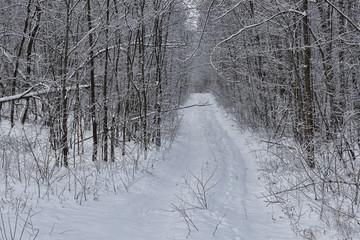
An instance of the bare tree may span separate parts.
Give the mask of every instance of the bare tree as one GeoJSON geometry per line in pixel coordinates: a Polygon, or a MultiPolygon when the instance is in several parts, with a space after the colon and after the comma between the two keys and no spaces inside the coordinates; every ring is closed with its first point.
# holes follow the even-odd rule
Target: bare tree
{"type": "Polygon", "coordinates": [[[92,160],[95,161],[97,160],[98,150],[98,140],[97,125],[96,110],[95,89],[95,62],[94,49],[93,51],[94,46],[93,33],[92,34],[93,29],[91,15],[91,0],[87,0],[87,14],[88,32],[89,30],[88,39],[90,48],[89,55],[90,61],[89,59],[90,69],[90,87],[91,85],[90,94],[90,111],[92,126],[93,151],[92,156],[92,160]]]}

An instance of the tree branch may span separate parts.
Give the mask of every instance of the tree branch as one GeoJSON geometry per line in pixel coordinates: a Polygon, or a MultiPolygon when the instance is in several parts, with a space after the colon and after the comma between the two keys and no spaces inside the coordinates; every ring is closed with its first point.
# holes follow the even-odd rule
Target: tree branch
{"type": "Polygon", "coordinates": [[[355,24],[357,23],[355,23],[346,15],[337,7],[334,4],[327,0],[325,0],[329,5],[333,7],[336,11],[346,19],[347,19],[350,24],[358,31],[360,31],[360,27],[355,24]]]}
{"type": "Polygon", "coordinates": [[[290,10],[280,12],[260,22],[250,25],[244,27],[239,30],[235,33],[231,35],[225,39],[217,43],[213,49],[212,53],[210,55],[210,62],[213,67],[213,68],[217,70],[213,62],[212,57],[215,52],[215,51],[220,45],[225,43],[229,41],[235,37],[239,35],[246,30],[257,27],[265,23],[270,21],[280,15],[288,13],[295,13],[304,16],[306,16],[306,13],[295,10],[289,9],[290,10]]]}
{"type": "MultiPolygon", "coordinates": [[[[36,85],[28,89],[22,93],[10,96],[8,96],[0,98],[0,103],[3,103],[18,100],[25,99],[33,97],[51,93],[60,92],[61,90],[60,88],[56,88],[51,90],[47,89],[39,91],[33,90],[36,87],[40,85],[36,85]]],[[[81,85],[80,84],[79,89],[82,89],[89,88],[89,85],[81,85]]],[[[66,87],[67,91],[76,90],[76,87],[66,87]]]]}

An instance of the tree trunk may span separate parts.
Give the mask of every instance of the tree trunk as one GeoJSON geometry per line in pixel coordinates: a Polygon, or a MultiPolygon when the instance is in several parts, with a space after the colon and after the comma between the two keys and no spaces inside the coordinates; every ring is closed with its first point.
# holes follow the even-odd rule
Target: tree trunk
{"type": "Polygon", "coordinates": [[[315,168],[315,158],[314,153],[315,155],[314,142],[314,130],[313,107],[313,94],[312,90],[311,69],[311,63],[310,28],[310,23],[308,15],[308,0],[303,0],[303,10],[306,14],[303,19],[303,30],[304,52],[304,75],[305,97],[305,140],[307,155],[307,163],[310,168],[315,168]]]}
{"type": "Polygon", "coordinates": [[[90,62],[90,112],[92,123],[93,144],[92,161],[97,161],[98,149],[97,126],[96,113],[95,87],[95,69],[94,56],[94,52],[93,47],[94,49],[93,34],[90,32],[92,31],[91,10],[91,0],[87,0],[87,19],[89,35],[89,40],[90,50],[89,55],[90,59],[89,64],[90,62]]]}
{"type": "Polygon", "coordinates": [[[109,38],[108,34],[109,30],[109,16],[110,0],[107,0],[106,7],[107,7],[106,12],[106,17],[105,38],[106,43],[105,56],[104,76],[103,83],[103,109],[104,113],[103,118],[103,159],[106,163],[108,160],[108,98],[107,93],[108,75],[108,71],[109,51],[108,44],[109,38]]]}
{"type": "Polygon", "coordinates": [[[67,121],[68,119],[67,93],[66,86],[67,84],[68,58],[69,38],[70,26],[71,2],[72,1],[67,1],[67,9],[65,37],[64,56],[62,73],[61,94],[62,102],[61,113],[62,111],[61,130],[62,130],[61,143],[63,162],[64,166],[68,168],[68,154],[69,150],[68,145],[68,139],[67,141],[68,135],[67,121]]]}
{"type": "MultiPolygon", "coordinates": [[[[31,10],[31,4],[32,0],[28,0],[27,10],[27,14],[24,25],[23,34],[19,47],[16,58],[15,67],[13,72],[13,76],[11,87],[11,95],[15,95],[16,94],[17,80],[17,75],[19,70],[20,60],[23,48],[26,38],[26,33],[28,29],[29,25],[31,10]]],[[[10,117],[11,127],[14,127],[15,123],[15,102],[13,101],[11,102],[10,117]]]]}

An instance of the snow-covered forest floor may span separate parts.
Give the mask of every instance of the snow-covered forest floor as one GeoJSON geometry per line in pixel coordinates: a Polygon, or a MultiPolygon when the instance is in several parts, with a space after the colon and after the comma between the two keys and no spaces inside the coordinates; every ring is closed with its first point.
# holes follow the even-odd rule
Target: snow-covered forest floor
{"type": "Polygon", "coordinates": [[[235,1],[213,0],[127,0],[45,1],[19,0],[0,2],[0,240],[77,239],[294,239],[360,239],[360,1],[326,0],[276,1],[268,0],[235,1]]]}
{"type": "MultiPolygon", "coordinates": [[[[255,156],[264,153],[259,151],[262,147],[249,132],[240,130],[216,102],[212,95],[207,94],[192,94],[185,105],[206,105],[180,110],[181,121],[174,141],[159,151],[153,150],[148,153],[147,159],[142,158],[142,152],[134,152],[134,157],[139,157],[139,166],[136,172],[134,166],[127,166],[135,161],[122,158],[113,163],[92,163],[89,150],[74,159],[81,164],[70,165],[68,169],[54,167],[50,150],[38,146],[47,146],[41,136],[27,135],[26,129],[35,126],[26,126],[22,129],[10,129],[8,123],[3,122],[1,126],[2,169],[1,176],[1,214],[0,225],[1,239],[67,239],[110,239],[227,239],[298,239],[291,226],[288,218],[276,204],[267,205],[265,197],[267,184],[255,156]],[[15,152],[19,155],[8,155],[15,152]]],[[[306,213],[300,213],[301,221],[316,225],[318,220],[306,213]]]]}

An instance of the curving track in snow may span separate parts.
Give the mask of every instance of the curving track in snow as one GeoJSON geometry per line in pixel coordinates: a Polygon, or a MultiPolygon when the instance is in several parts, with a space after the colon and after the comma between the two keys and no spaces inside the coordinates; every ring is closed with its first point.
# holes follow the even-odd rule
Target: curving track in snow
{"type": "Polygon", "coordinates": [[[211,190],[210,205],[208,213],[197,213],[201,215],[194,218],[195,223],[198,222],[200,231],[192,233],[190,239],[292,239],[296,238],[285,220],[277,218],[279,214],[266,207],[265,203],[260,199],[262,188],[259,183],[254,155],[250,153],[249,147],[246,142],[246,135],[240,132],[232,122],[226,117],[226,113],[219,107],[211,94],[193,94],[188,101],[188,105],[194,104],[209,103],[210,106],[187,109],[183,113],[183,130],[171,152],[173,156],[173,161],[178,163],[177,169],[200,169],[204,162],[212,169],[217,168],[214,180],[219,183],[211,190]],[[226,213],[225,217],[221,221],[214,237],[213,235],[214,227],[226,213]]]}
{"type": "Polygon", "coordinates": [[[196,206],[196,200],[191,193],[185,181],[191,182],[195,180],[190,172],[199,177],[201,172],[206,180],[216,168],[215,173],[209,181],[209,186],[216,185],[207,192],[208,206],[208,210],[192,209],[185,211],[198,229],[198,231],[193,227],[188,239],[201,240],[218,239],[231,240],[292,239],[296,239],[285,219],[279,218],[279,214],[269,207],[258,197],[262,188],[259,184],[254,156],[249,152],[244,133],[240,133],[217,104],[211,94],[192,94],[185,105],[209,103],[209,106],[189,108],[182,110],[183,119],[179,135],[170,149],[164,153],[164,161],[158,161],[152,173],[147,173],[135,185],[131,187],[129,193],[106,197],[97,202],[89,201],[82,206],[66,207],[60,209],[48,207],[41,212],[34,222],[42,226],[40,235],[38,239],[105,239],[109,240],[124,239],[134,240],[141,239],[186,239],[188,232],[186,223],[179,212],[174,211],[173,205],[180,206],[184,204],[178,197],[196,206]]]}

